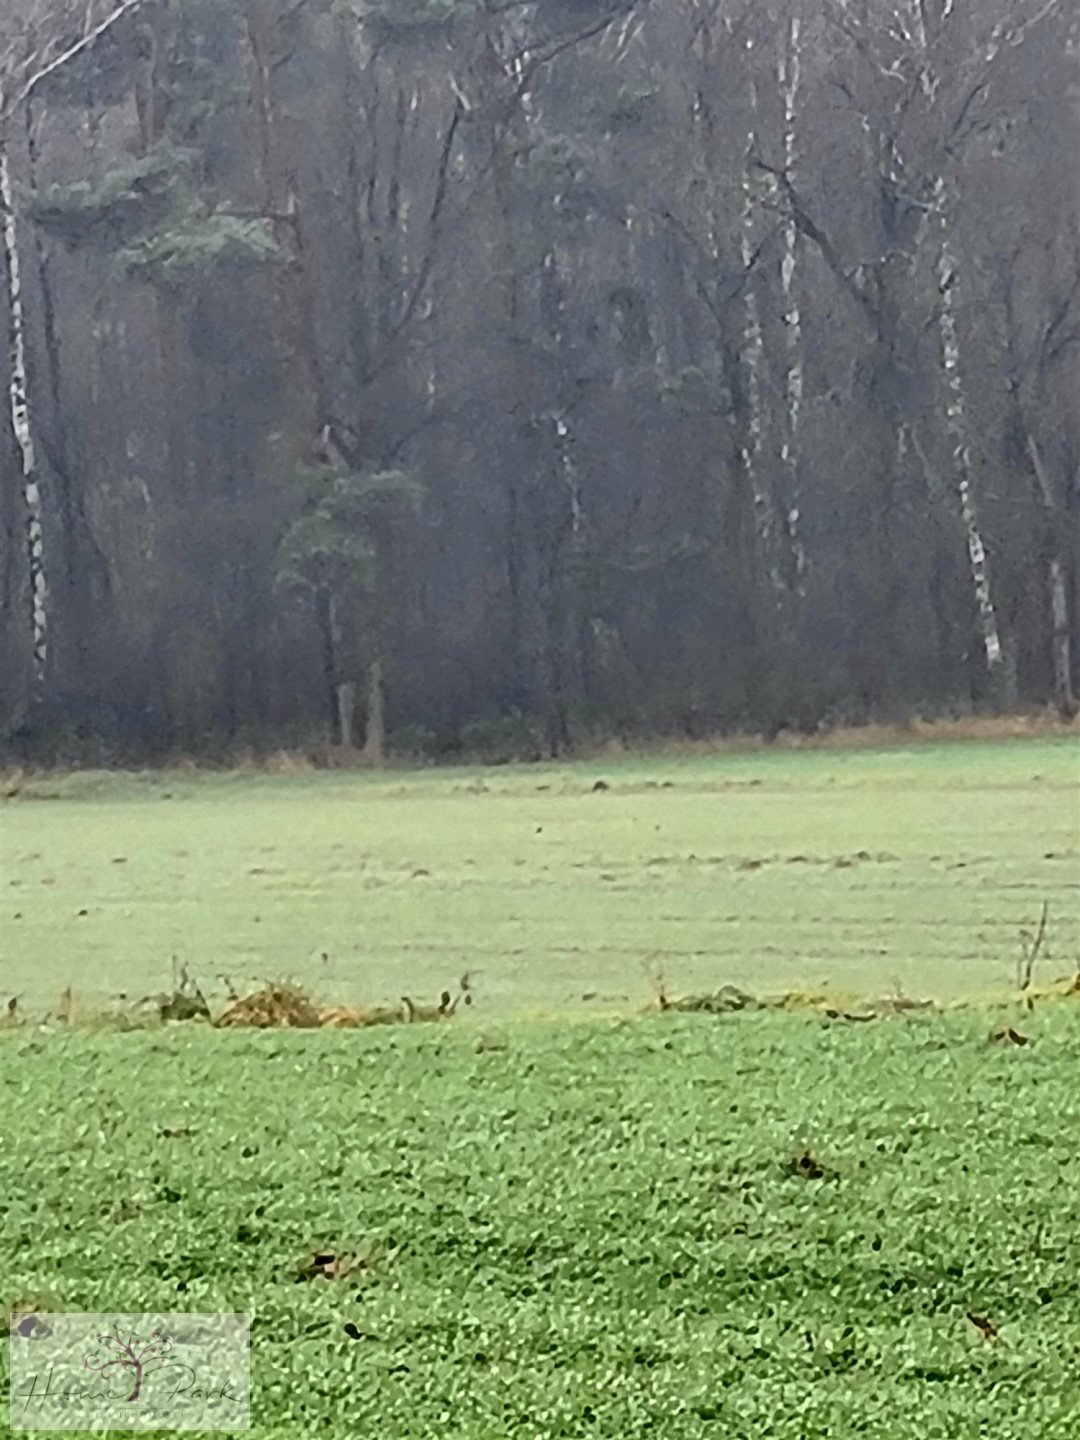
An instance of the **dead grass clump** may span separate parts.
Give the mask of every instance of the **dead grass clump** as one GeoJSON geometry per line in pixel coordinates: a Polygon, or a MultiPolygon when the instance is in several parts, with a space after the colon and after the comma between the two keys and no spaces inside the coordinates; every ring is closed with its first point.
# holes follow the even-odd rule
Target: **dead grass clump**
{"type": "Polygon", "coordinates": [[[310,756],[302,752],[280,749],[267,756],[261,768],[267,773],[274,775],[286,775],[313,772],[315,766],[310,756]]]}
{"type": "MultiPolygon", "coordinates": [[[[436,1022],[451,1018],[455,1012],[460,996],[452,998],[450,991],[444,989],[437,1004],[426,1004],[414,1002],[411,997],[403,996],[402,1001],[403,1012],[406,1023],[436,1022]]],[[[466,995],[466,1004],[470,1002],[466,995]]]]}
{"type": "Polygon", "coordinates": [[[762,1003],[755,997],[731,984],[726,984],[711,993],[673,997],[669,994],[663,963],[657,963],[650,976],[655,999],[649,1010],[658,1009],[663,1013],[703,1013],[720,1014],[762,1008],[762,1003]]]}
{"type": "Polygon", "coordinates": [[[977,715],[939,721],[919,719],[913,722],[912,728],[919,738],[957,740],[987,740],[1059,734],[1075,734],[1080,728],[1076,720],[1068,721],[1052,706],[1024,713],[1005,715],[977,715]]]}
{"type": "Polygon", "coordinates": [[[769,1008],[787,1011],[817,1011],[837,1003],[835,996],[830,996],[820,992],[788,991],[778,995],[768,1001],[769,1008]]]}
{"type": "Polygon", "coordinates": [[[17,767],[12,771],[0,770],[0,794],[6,799],[16,799],[20,794],[27,778],[26,773],[21,767],[17,767]]]}
{"type": "Polygon", "coordinates": [[[353,1029],[380,1025],[402,1023],[406,1017],[401,1006],[340,1006],[323,1008],[320,1012],[318,1023],[321,1028],[338,1029],[353,1029]]]}
{"type": "Polygon", "coordinates": [[[219,1028],[254,1028],[355,1029],[381,1025],[451,1019],[461,1001],[468,1005],[472,1003],[471,976],[467,973],[460,978],[457,996],[452,997],[449,990],[444,991],[437,1005],[419,1004],[404,996],[399,1005],[351,1005],[319,1006],[298,986],[288,982],[268,983],[262,989],[241,998],[231,991],[230,1003],[214,1024],[219,1028]]]}
{"type": "Polygon", "coordinates": [[[658,998],[659,1009],[665,1013],[699,1013],[722,1014],[759,1009],[761,1005],[757,998],[733,985],[724,985],[714,992],[672,998],[663,993],[658,998]]]}
{"type": "Polygon", "coordinates": [[[273,983],[230,1004],[214,1023],[217,1028],[248,1028],[269,1029],[292,1028],[318,1028],[321,1022],[320,1011],[301,988],[287,983],[273,983]]]}
{"type": "Polygon", "coordinates": [[[346,1279],[356,1270],[367,1263],[354,1253],[326,1251],[313,1251],[298,1269],[296,1276],[297,1281],[320,1279],[329,1281],[346,1279]]]}
{"type": "Polygon", "coordinates": [[[907,996],[901,993],[897,993],[882,998],[877,1004],[878,1013],[890,1015],[898,1015],[914,1013],[923,1013],[933,1011],[937,1008],[934,1001],[927,999],[919,999],[907,996]]]}
{"type": "Polygon", "coordinates": [[[1034,988],[1027,992],[1023,998],[1033,1001],[1047,1001],[1073,999],[1080,998],[1080,969],[1072,977],[1061,980],[1049,986],[1034,988]]]}

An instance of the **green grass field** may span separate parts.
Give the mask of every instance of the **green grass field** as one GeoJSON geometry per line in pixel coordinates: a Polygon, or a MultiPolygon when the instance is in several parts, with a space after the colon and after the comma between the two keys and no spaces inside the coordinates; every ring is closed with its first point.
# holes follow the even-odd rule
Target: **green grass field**
{"type": "Polygon", "coordinates": [[[255,1433],[269,1438],[383,1436],[404,1440],[578,1437],[753,1440],[807,1440],[864,1435],[890,1440],[1074,1440],[1080,1432],[1080,1085],[1080,1003],[1056,1002],[1017,1020],[1032,1042],[1021,1049],[988,1044],[989,1017],[970,1012],[851,1025],[777,1013],[572,1022],[461,1023],[360,1032],[214,1032],[200,1027],[128,1034],[0,1033],[0,1091],[4,1098],[0,1222],[4,1298],[76,1310],[252,1310],[255,1433]],[[342,1277],[298,1279],[313,1249],[362,1262],[342,1277]],[[1001,1337],[986,1341],[966,1314],[985,1316],[1001,1337]],[[806,1179],[796,1162],[808,1149],[823,1174],[806,1179]]]}
{"type": "Polygon", "coordinates": [[[0,1302],[70,1310],[251,1310],[257,1435],[548,1440],[552,1437],[885,1440],[1074,1440],[1080,1432],[1080,1001],[846,1023],[803,1012],[641,1016],[657,967],[674,994],[733,982],[751,990],[977,995],[1013,985],[1022,934],[1050,907],[1037,982],[1072,973],[1080,953],[1080,779],[1075,741],[1046,739],[873,751],[762,752],[479,771],[32,777],[0,812],[0,994],[17,994],[26,1023],[0,1032],[0,1302]],[[166,987],[175,954],[208,986],[293,977],[327,1001],[429,996],[471,969],[477,1004],[450,1024],[353,1031],[217,1031],[193,1024],[120,1033],[34,1024],[70,983],[88,1007],[166,987]],[[344,1257],[340,1276],[300,1278],[313,1250],[344,1257]],[[990,1027],[1013,1022],[1031,1044],[988,1043],[990,1027]],[[986,1340],[967,1315],[985,1316],[1001,1336],[986,1340]]]}
{"type": "Polygon", "coordinates": [[[757,991],[796,987],[879,992],[899,983],[910,993],[963,994],[1006,988],[1014,979],[1022,929],[1034,927],[1044,900],[1051,907],[1045,974],[1069,972],[1080,953],[1080,749],[1074,739],[1047,739],[871,751],[759,752],[686,759],[621,759],[577,765],[365,774],[223,775],[163,773],[133,777],[87,774],[28,782],[0,812],[0,992],[18,993],[25,1008],[47,1008],[69,983],[90,1003],[164,988],[175,954],[212,990],[224,973],[239,987],[268,978],[294,978],[333,1001],[376,1001],[406,994],[432,996],[469,968],[485,1013],[621,1009],[649,998],[649,975],[660,962],[674,991],[732,983],[757,991]]]}

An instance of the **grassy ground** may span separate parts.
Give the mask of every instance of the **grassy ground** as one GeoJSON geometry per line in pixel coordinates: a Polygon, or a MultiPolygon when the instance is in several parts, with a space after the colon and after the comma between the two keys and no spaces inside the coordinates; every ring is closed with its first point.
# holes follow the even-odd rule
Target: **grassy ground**
{"type": "Polygon", "coordinates": [[[674,992],[732,982],[757,991],[791,987],[957,994],[1007,987],[1014,977],[1021,929],[1033,926],[1044,900],[1051,906],[1045,977],[1070,971],[1080,951],[1080,754],[1075,739],[1044,738],[861,751],[780,751],[594,761],[580,765],[364,774],[222,775],[177,772],[125,777],[97,773],[26,781],[0,812],[0,993],[18,993],[24,1008],[47,1008],[69,982],[92,1005],[115,993],[142,994],[165,986],[174,953],[212,989],[224,973],[240,988],[255,979],[292,977],[329,999],[375,1001],[408,993],[432,997],[466,968],[477,972],[478,1005],[488,1014],[625,1008],[649,997],[648,974],[661,962],[674,992]]]}
{"type": "Polygon", "coordinates": [[[0,1248],[3,1297],[76,1310],[252,1309],[256,1433],[268,1437],[380,1435],[405,1440],[579,1437],[807,1440],[872,1434],[886,1440],[1073,1440],[1080,1431],[1080,1087],[1076,1085],[1080,1003],[1060,1002],[1015,1019],[1033,1042],[1020,1049],[987,1043],[989,1019],[972,1012],[846,1026],[799,1015],[686,1016],[591,1023],[483,1022],[362,1032],[217,1033],[188,1027],[126,1035],[0,1033],[0,1248]],[[364,1262],[340,1278],[297,1278],[313,1248],[364,1262]],[[985,1318],[1001,1338],[986,1340],[967,1313],[985,1318]]]}
{"type": "Polygon", "coordinates": [[[23,779],[0,816],[0,988],[32,1013],[71,983],[87,1005],[166,986],[173,953],[205,981],[295,977],[327,1000],[433,994],[467,968],[476,971],[477,1006],[448,1024],[352,1032],[220,1032],[189,1025],[123,1034],[25,1026],[0,1032],[0,1301],[74,1310],[252,1310],[256,1434],[386,1435],[394,1440],[668,1436],[809,1440],[870,1434],[893,1440],[1073,1440],[1080,1431],[1080,1151],[1080,1000],[851,1024],[793,1012],[585,1020],[641,1004],[659,964],[673,993],[719,986],[971,994],[1010,986],[1021,936],[1048,903],[1051,920],[1036,981],[1071,972],[1080,953],[1080,787],[1075,740],[1029,739],[1003,743],[613,759],[574,766],[360,775],[80,775],[23,779]],[[299,1278],[313,1250],[341,1257],[340,1275],[299,1278]],[[1012,1020],[1031,1044],[988,1044],[990,1027],[1012,1020]],[[516,1019],[533,1010],[579,1019],[516,1019]]]}

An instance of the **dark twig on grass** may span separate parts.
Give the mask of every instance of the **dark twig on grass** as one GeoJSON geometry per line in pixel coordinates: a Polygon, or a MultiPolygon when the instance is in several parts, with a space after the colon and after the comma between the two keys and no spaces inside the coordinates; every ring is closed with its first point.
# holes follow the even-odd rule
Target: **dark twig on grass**
{"type": "Polygon", "coordinates": [[[662,1011],[666,1011],[672,1007],[667,988],[665,972],[662,967],[658,967],[654,977],[654,989],[658,1005],[662,1011]]]}
{"type": "MultiPolygon", "coordinates": [[[[1047,930],[1049,907],[1045,900],[1042,906],[1039,922],[1034,938],[1030,943],[1024,943],[1030,938],[1027,931],[1022,932],[1022,952],[1018,964],[1018,985],[1022,994],[1026,995],[1031,988],[1035,964],[1043,947],[1047,930]]],[[[1030,996],[1028,1002],[1030,1009],[1030,996]]]]}

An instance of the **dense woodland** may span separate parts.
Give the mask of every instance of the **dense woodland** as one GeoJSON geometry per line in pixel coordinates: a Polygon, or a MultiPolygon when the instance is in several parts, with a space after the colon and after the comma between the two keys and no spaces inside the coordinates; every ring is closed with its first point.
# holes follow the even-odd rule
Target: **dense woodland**
{"type": "Polygon", "coordinates": [[[9,755],[96,760],[332,744],[415,752],[559,753],[585,736],[724,733],[1051,703],[1069,711],[1080,648],[1080,21],[1074,0],[94,0],[0,0],[0,193],[8,348],[0,460],[0,748],[9,755]]]}

